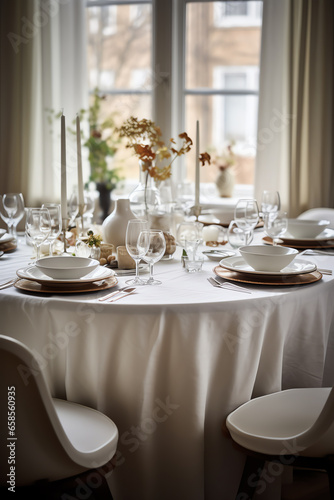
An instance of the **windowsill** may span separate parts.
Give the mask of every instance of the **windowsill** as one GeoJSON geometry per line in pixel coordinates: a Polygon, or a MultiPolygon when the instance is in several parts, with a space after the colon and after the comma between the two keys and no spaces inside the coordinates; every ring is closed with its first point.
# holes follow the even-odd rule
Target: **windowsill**
{"type": "MultiPolygon", "coordinates": [[[[252,198],[253,196],[254,189],[253,185],[239,184],[235,185],[232,197],[220,197],[214,183],[203,183],[200,187],[200,203],[203,210],[212,209],[210,208],[219,209],[224,212],[230,212],[230,210],[234,208],[237,202],[240,198],[252,198]]],[[[137,184],[135,181],[126,181],[122,187],[114,190],[111,197],[115,200],[121,198],[127,198],[137,184]]]]}

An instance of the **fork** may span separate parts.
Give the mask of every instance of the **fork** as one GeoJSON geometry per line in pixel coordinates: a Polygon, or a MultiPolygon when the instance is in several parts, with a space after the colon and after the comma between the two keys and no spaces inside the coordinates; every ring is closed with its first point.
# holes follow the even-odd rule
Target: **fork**
{"type": "Polygon", "coordinates": [[[99,301],[103,301],[107,300],[112,297],[122,292],[124,292],[128,291],[133,288],[127,286],[125,286],[105,296],[98,299],[99,301]]]}
{"type": "Polygon", "coordinates": [[[228,289],[232,291],[237,291],[245,293],[251,294],[252,292],[246,289],[230,283],[222,283],[218,281],[214,278],[210,277],[211,278],[207,278],[210,283],[214,286],[219,288],[223,288],[228,289]]]}
{"type": "Polygon", "coordinates": [[[306,249],[304,250],[298,254],[299,256],[304,255],[321,255],[334,256],[334,251],[321,250],[311,249],[306,249]]]}
{"type": "Polygon", "coordinates": [[[0,290],[4,289],[13,285],[21,278],[15,277],[17,278],[14,278],[8,281],[1,284],[0,285],[0,290]]]}

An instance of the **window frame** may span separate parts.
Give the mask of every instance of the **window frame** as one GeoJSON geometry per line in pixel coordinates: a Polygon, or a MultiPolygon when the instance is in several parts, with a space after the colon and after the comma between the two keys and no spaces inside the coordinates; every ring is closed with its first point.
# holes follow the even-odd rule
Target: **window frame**
{"type": "MultiPolygon", "coordinates": [[[[185,128],[185,105],[186,97],[190,95],[205,96],[224,96],[233,95],[237,96],[258,95],[259,89],[243,89],[237,90],[206,88],[186,88],[185,81],[186,31],[186,9],[188,3],[201,3],[216,2],[221,0],[91,0],[86,0],[86,7],[113,5],[119,5],[152,4],[152,89],[116,89],[104,90],[105,93],[113,95],[128,94],[143,94],[152,95],[152,113],[153,119],[160,127],[164,135],[164,140],[168,141],[170,137],[176,137],[185,128]]],[[[173,175],[176,183],[182,182],[186,177],[186,170],[184,158],[180,158],[179,164],[174,166],[173,175]]],[[[235,16],[239,18],[247,16],[235,16]]]]}

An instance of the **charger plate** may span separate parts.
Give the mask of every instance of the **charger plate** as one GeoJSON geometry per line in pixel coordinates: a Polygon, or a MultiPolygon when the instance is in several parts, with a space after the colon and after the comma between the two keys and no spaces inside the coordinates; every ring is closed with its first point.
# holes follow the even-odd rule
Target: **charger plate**
{"type": "MultiPolygon", "coordinates": [[[[327,240],[321,239],[320,240],[316,239],[304,240],[290,239],[286,239],[282,237],[279,239],[283,242],[279,244],[281,246],[299,249],[327,249],[334,248],[334,239],[332,238],[327,240]]],[[[273,240],[270,236],[266,236],[262,239],[265,244],[273,245],[273,240]]]]}
{"type": "Polygon", "coordinates": [[[5,243],[1,243],[1,239],[0,242],[0,250],[4,252],[9,252],[13,251],[17,249],[17,243],[14,239],[14,241],[10,241],[5,243]]]}
{"type": "Polygon", "coordinates": [[[213,270],[216,275],[227,280],[249,284],[276,286],[288,286],[309,284],[321,280],[322,274],[317,270],[313,272],[305,274],[295,275],[274,276],[272,275],[257,275],[240,273],[228,270],[217,265],[213,270]]]}
{"type": "Polygon", "coordinates": [[[72,293],[74,294],[79,293],[96,292],[108,289],[116,286],[118,282],[117,278],[114,276],[99,282],[92,282],[80,285],[81,286],[76,285],[60,287],[60,286],[53,287],[51,286],[45,286],[38,282],[29,280],[23,279],[18,280],[14,285],[17,289],[25,291],[37,293],[54,294],[67,294],[72,293]]]}
{"type": "Polygon", "coordinates": [[[46,287],[50,287],[54,288],[59,286],[62,288],[69,287],[73,288],[74,286],[77,288],[86,285],[86,284],[96,282],[110,278],[115,275],[114,271],[110,269],[106,269],[105,267],[99,266],[88,274],[81,278],[75,279],[64,279],[66,280],[52,278],[46,275],[38,268],[34,264],[25,268],[16,271],[17,276],[24,279],[37,282],[46,287]]]}

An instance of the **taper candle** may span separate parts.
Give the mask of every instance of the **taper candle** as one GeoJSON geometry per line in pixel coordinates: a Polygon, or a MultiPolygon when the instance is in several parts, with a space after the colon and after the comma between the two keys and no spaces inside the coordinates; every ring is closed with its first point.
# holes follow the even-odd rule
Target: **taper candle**
{"type": "Polygon", "coordinates": [[[82,167],[81,144],[81,139],[80,120],[79,116],[77,113],[76,120],[76,125],[77,147],[77,160],[78,182],[78,199],[79,207],[83,209],[84,203],[84,197],[83,180],[82,167]]]}
{"type": "Polygon", "coordinates": [[[62,219],[67,219],[67,191],[66,170],[66,136],[65,121],[65,117],[63,113],[61,116],[61,211],[62,219]]]}
{"type": "Polygon", "coordinates": [[[199,209],[200,203],[200,173],[199,152],[199,122],[197,119],[196,126],[196,167],[195,188],[195,205],[196,209],[199,209]]]}

